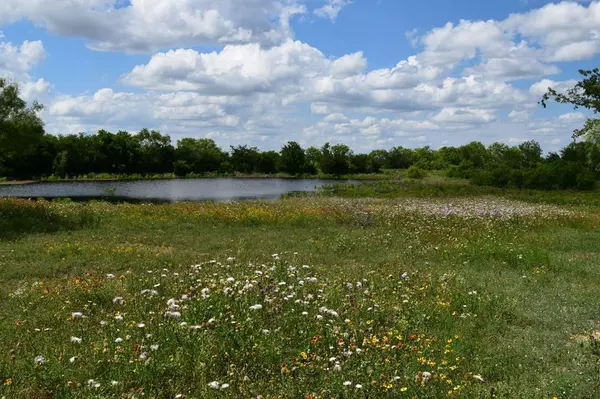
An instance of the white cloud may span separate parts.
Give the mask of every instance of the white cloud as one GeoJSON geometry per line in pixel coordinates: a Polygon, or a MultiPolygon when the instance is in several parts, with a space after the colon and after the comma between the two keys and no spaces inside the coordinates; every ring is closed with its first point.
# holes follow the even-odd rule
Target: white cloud
{"type": "Polygon", "coordinates": [[[314,10],[314,14],[320,17],[324,18],[328,18],[332,21],[335,22],[339,14],[344,7],[352,3],[350,0],[326,0],[326,2],[323,6],[319,8],[314,10]]]}
{"type": "Polygon", "coordinates": [[[513,14],[502,23],[505,28],[537,42],[543,48],[546,60],[553,61],[573,61],[591,58],[600,52],[600,2],[592,1],[587,6],[573,2],[564,2],[548,4],[541,8],[522,14],[513,14]]]}
{"type": "Polygon", "coordinates": [[[491,110],[470,108],[470,109],[445,108],[432,118],[432,121],[443,124],[450,123],[455,123],[479,125],[490,123],[496,119],[495,113],[491,110]]]}
{"type": "Polygon", "coordinates": [[[0,6],[0,24],[13,22],[23,18],[44,26],[50,32],[66,36],[82,37],[87,40],[89,48],[111,51],[145,52],[162,48],[185,45],[241,43],[257,42],[274,45],[291,36],[289,19],[296,14],[305,13],[305,7],[291,0],[132,0],[124,7],[121,0],[65,0],[57,1],[35,0],[4,0],[0,6]]]}
{"type": "Polygon", "coordinates": [[[544,79],[537,82],[532,85],[529,90],[532,95],[539,99],[546,93],[547,93],[549,88],[552,88],[558,92],[563,93],[569,89],[573,88],[577,81],[575,80],[559,81],[555,81],[548,79],[544,79]]]}
{"type": "Polygon", "coordinates": [[[20,46],[9,42],[0,42],[0,77],[4,77],[18,84],[23,99],[29,102],[35,100],[41,100],[45,99],[50,89],[50,84],[42,78],[33,82],[29,73],[36,66],[47,56],[42,41],[24,41],[20,46]]]}
{"type": "Polygon", "coordinates": [[[9,42],[0,42],[0,74],[7,75],[18,79],[22,79],[27,76],[28,72],[41,61],[45,58],[46,54],[43,45],[41,41],[25,41],[19,46],[9,42]]]}

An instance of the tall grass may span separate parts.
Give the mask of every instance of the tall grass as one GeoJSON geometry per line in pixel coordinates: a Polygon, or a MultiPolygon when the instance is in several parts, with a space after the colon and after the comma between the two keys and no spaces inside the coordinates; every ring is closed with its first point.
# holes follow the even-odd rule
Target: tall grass
{"type": "Polygon", "coordinates": [[[9,199],[0,199],[0,239],[10,239],[18,237],[25,234],[56,232],[62,230],[73,230],[88,226],[97,221],[97,217],[93,213],[86,204],[78,204],[65,201],[58,203],[52,204],[46,201],[35,201],[7,198],[9,199]]]}

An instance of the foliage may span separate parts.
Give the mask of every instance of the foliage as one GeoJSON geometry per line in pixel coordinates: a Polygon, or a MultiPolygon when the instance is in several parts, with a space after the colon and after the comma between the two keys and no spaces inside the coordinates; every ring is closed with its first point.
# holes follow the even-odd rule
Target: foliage
{"type": "Polygon", "coordinates": [[[2,169],[2,164],[9,161],[15,157],[22,155],[28,155],[40,140],[44,133],[43,123],[37,114],[44,108],[35,101],[28,109],[26,102],[20,96],[18,85],[9,83],[5,78],[0,77],[0,172],[2,169]]]}
{"type": "Polygon", "coordinates": [[[305,153],[301,146],[296,142],[290,141],[281,149],[280,156],[280,170],[291,175],[297,175],[302,173],[306,168],[306,162],[305,153]]]}
{"type": "Polygon", "coordinates": [[[427,172],[423,169],[415,165],[410,166],[407,171],[407,176],[412,179],[423,179],[427,176],[427,172]]]}

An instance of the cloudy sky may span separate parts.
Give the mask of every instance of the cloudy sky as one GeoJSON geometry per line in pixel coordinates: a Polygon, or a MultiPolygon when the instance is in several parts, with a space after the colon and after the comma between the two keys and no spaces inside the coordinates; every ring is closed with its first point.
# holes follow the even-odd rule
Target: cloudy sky
{"type": "Polygon", "coordinates": [[[421,0],[1,0],[0,5],[0,74],[20,83],[27,100],[37,99],[46,105],[43,116],[49,133],[93,132],[99,129],[137,131],[144,127],[158,129],[176,139],[183,137],[210,137],[221,145],[248,144],[265,149],[277,148],[291,139],[306,145],[343,142],[360,152],[375,148],[459,145],[471,141],[516,143],[534,138],[549,152],[569,143],[572,130],[582,125],[586,115],[566,106],[553,106],[544,111],[537,103],[547,87],[565,88],[573,85],[579,69],[600,66],[600,2],[593,1],[554,2],[539,0],[421,0]]]}

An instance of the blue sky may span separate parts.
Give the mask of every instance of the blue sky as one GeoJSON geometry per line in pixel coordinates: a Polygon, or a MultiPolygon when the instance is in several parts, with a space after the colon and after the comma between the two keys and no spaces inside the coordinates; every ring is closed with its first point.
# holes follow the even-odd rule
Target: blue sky
{"type": "Polygon", "coordinates": [[[321,145],[325,142],[345,142],[358,151],[396,146],[457,145],[472,141],[517,143],[536,138],[548,152],[568,144],[573,129],[582,126],[587,114],[559,105],[543,111],[536,103],[547,86],[563,89],[573,85],[578,69],[597,67],[600,50],[600,4],[595,1],[552,2],[539,0],[476,1],[472,0],[425,0],[420,2],[391,0],[135,0],[128,1],[102,0],[4,0],[0,10],[0,74],[20,83],[27,100],[37,99],[46,105],[43,115],[49,133],[93,132],[100,129],[137,131],[147,126],[171,135],[174,140],[183,137],[211,137],[224,146],[243,143],[265,148],[277,148],[290,139],[306,145],[321,145]]]}

